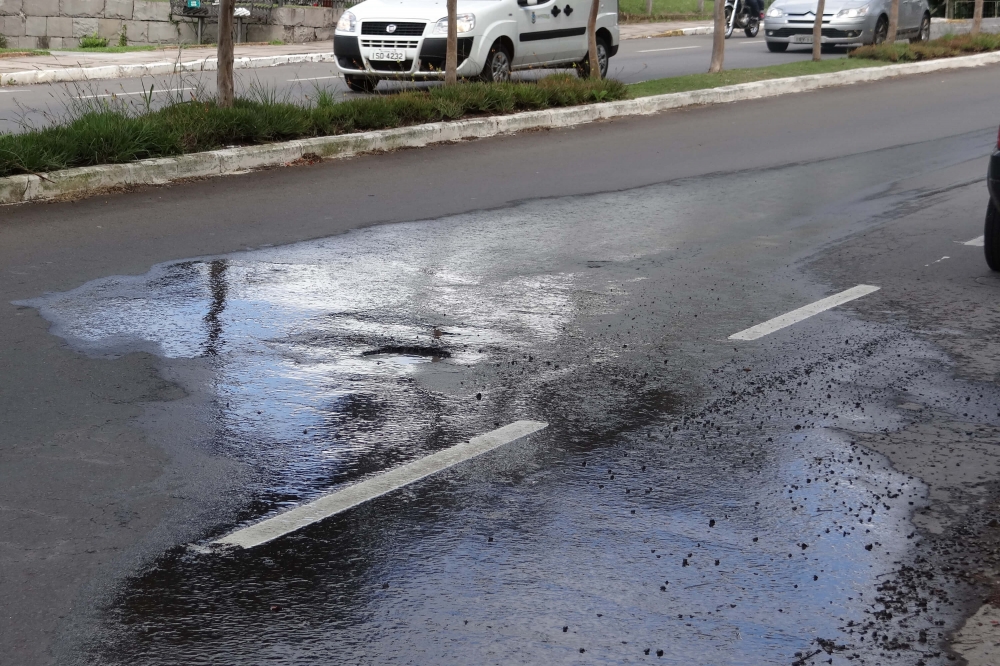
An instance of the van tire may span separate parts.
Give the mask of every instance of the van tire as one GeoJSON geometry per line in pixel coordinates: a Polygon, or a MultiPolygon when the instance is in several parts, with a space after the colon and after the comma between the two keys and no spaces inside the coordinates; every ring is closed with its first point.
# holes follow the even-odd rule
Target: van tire
{"type": "MultiPolygon", "coordinates": [[[[600,79],[606,78],[609,68],[610,56],[610,46],[602,35],[596,38],[599,63],[601,65],[600,79]],[[603,53],[603,63],[600,63],[602,51],[603,53]]],[[[580,78],[586,79],[590,77],[590,69],[589,50],[582,60],[575,67],[580,78]]]]}
{"type": "Polygon", "coordinates": [[[481,74],[479,79],[485,82],[509,82],[511,78],[511,55],[503,45],[498,38],[491,47],[481,74]]]}

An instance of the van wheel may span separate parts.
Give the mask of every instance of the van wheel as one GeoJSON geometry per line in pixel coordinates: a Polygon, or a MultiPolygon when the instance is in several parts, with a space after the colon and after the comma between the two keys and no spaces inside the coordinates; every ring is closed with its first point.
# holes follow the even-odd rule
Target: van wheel
{"type": "Polygon", "coordinates": [[[767,41],[766,43],[767,47],[770,52],[779,53],[787,51],[788,46],[788,42],[779,42],[767,41]]]}
{"type": "Polygon", "coordinates": [[[511,78],[511,56],[507,52],[505,48],[498,39],[493,45],[488,53],[485,65],[480,76],[481,80],[488,82],[509,82],[511,78]]]}
{"type": "MultiPolygon", "coordinates": [[[[596,40],[597,42],[597,54],[600,76],[601,79],[606,78],[609,66],[609,58],[610,48],[604,37],[598,36],[596,40]]],[[[585,79],[590,77],[590,71],[589,50],[583,60],[578,63],[577,70],[579,76],[585,79]]]]}
{"type": "Polygon", "coordinates": [[[374,92],[378,83],[379,79],[372,77],[353,75],[348,75],[344,74],[344,79],[347,86],[350,90],[354,92],[370,94],[374,92]]]}
{"type": "Polygon", "coordinates": [[[1000,271],[1000,212],[997,207],[991,199],[988,206],[985,222],[984,237],[984,246],[986,261],[990,269],[994,271],[1000,271]]]}

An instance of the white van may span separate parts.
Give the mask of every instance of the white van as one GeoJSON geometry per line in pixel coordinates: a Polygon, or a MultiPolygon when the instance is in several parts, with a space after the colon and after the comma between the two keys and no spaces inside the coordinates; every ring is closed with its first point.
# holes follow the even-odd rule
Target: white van
{"type": "MultiPolygon", "coordinates": [[[[591,0],[458,0],[458,76],[479,77],[488,81],[508,80],[512,70],[580,66],[585,74],[588,70],[587,23],[591,0]]],[[[380,79],[444,79],[448,11],[445,0],[366,0],[344,12],[336,28],[334,39],[334,53],[349,89],[359,92],[372,92],[380,79]]],[[[600,4],[597,25],[597,52],[602,78],[607,72],[609,58],[617,53],[619,41],[617,0],[598,0],[600,4]]]]}

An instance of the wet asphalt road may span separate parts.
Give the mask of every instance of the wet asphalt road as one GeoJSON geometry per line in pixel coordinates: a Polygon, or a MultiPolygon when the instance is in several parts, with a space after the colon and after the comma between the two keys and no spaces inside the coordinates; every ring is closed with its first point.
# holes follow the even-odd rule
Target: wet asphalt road
{"type": "Polygon", "coordinates": [[[969,241],[982,233],[985,158],[996,139],[996,68],[809,94],[197,182],[66,203],[4,209],[0,228],[1,302],[17,301],[0,320],[0,418],[1,594],[8,602],[1,644],[20,663],[704,663],[952,664],[948,635],[994,591],[999,410],[995,295],[999,284],[969,241]],[[184,547],[521,417],[547,421],[547,431],[250,552],[208,557],[184,547]],[[859,283],[880,286],[876,293],[749,343],[727,340],[735,332],[859,283]]]}
{"type": "MultiPolygon", "coordinates": [[[[78,104],[107,103],[114,96],[137,108],[145,108],[147,94],[153,107],[169,100],[214,95],[215,72],[172,77],[152,77],[98,81],[81,84],[58,84],[0,88],[0,132],[17,132],[28,126],[40,127],[66,115],[67,111],[78,104]]],[[[618,54],[611,62],[611,76],[628,83],[707,71],[711,53],[711,35],[623,40],[618,54]]],[[[310,63],[306,64],[236,71],[237,89],[249,94],[258,87],[301,101],[313,98],[320,89],[339,95],[350,95],[333,63],[310,63]]],[[[740,32],[726,42],[726,69],[756,67],[810,59],[811,51],[806,48],[794,48],[783,54],[768,53],[763,38],[748,39],[740,32]]],[[[397,84],[382,82],[378,91],[387,92],[406,86],[429,84],[397,84]]],[[[532,77],[552,73],[553,69],[539,72],[522,72],[519,77],[532,77]]],[[[824,57],[843,57],[846,53],[833,53],[824,57]]]]}

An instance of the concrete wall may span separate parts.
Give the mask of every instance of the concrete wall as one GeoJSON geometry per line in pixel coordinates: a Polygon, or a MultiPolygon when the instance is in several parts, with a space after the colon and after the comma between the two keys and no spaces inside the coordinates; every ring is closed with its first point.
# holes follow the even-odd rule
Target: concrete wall
{"type": "MultiPolygon", "coordinates": [[[[0,0],[0,35],[6,36],[9,48],[77,48],[81,37],[95,33],[109,39],[109,43],[116,44],[124,27],[130,45],[193,43],[197,40],[196,20],[172,14],[169,0],[0,0]]],[[[309,7],[281,7],[273,9],[268,24],[247,24],[246,41],[268,41],[279,40],[290,43],[332,40],[333,29],[343,9],[309,7]]],[[[205,23],[202,42],[216,42],[217,26],[213,23],[205,23]]]]}

